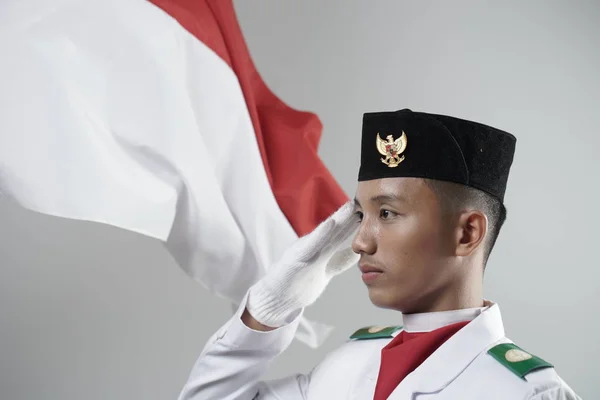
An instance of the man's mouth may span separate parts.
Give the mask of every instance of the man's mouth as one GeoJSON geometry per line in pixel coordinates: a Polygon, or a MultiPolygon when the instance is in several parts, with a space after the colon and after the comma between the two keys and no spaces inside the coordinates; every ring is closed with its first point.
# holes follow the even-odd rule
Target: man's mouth
{"type": "Polygon", "coordinates": [[[362,278],[365,283],[369,283],[373,281],[379,277],[383,272],[382,270],[371,265],[365,263],[361,263],[360,265],[359,263],[359,270],[360,270],[362,274],[362,278]]]}

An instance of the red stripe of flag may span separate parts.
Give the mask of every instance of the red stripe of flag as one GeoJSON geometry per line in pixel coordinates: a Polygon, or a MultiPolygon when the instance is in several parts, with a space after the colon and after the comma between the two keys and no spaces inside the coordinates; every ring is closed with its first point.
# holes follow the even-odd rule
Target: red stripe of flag
{"type": "Polygon", "coordinates": [[[284,103],[271,92],[257,71],[252,60],[236,16],[232,0],[150,0],[176,20],[182,26],[216,53],[232,68],[239,80],[252,121],[265,170],[277,203],[297,234],[301,236],[311,231],[328,216],[349,199],[318,155],[318,146],[322,132],[322,124],[316,114],[293,109],[284,103]]]}

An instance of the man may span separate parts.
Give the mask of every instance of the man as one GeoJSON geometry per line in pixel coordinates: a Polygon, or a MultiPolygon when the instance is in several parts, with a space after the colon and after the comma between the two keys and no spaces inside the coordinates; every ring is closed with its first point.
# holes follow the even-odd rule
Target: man
{"type": "Polygon", "coordinates": [[[537,400],[578,399],[577,395],[557,374],[551,364],[521,349],[505,337],[499,306],[485,299],[482,292],[482,281],[486,262],[505,218],[504,195],[516,144],[514,135],[485,125],[452,117],[401,110],[396,112],[369,113],[364,116],[359,182],[354,203],[346,204],[308,235],[298,240],[258,283],[249,290],[239,310],[209,341],[202,352],[179,399],[259,399],[263,400],[338,399],[436,399],[537,400]],[[289,346],[304,308],[316,300],[333,277],[355,264],[357,257],[373,305],[402,311],[404,327],[367,328],[357,331],[348,342],[329,355],[309,373],[267,382],[260,380],[269,363],[289,346]],[[340,247],[354,234],[352,250],[340,247]]]}

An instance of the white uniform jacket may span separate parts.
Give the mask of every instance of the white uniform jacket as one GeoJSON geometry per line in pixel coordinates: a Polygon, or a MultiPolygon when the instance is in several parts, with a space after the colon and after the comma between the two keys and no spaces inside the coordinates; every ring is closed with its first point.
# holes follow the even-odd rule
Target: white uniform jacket
{"type": "MultiPolygon", "coordinates": [[[[308,374],[301,374],[267,382],[261,379],[271,361],[286,349],[293,339],[301,312],[289,324],[270,332],[257,332],[246,327],[240,319],[245,307],[245,299],[236,314],[212,336],[200,355],[180,396],[180,400],[330,400],[345,399],[372,400],[379,370],[381,350],[392,339],[351,340],[332,352],[308,374]]],[[[463,328],[454,335],[399,384],[388,399],[397,400],[581,400],[552,368],[539,369],[520,377],[487,352],[501,343],[512,343],[506,338],[498,304],[492,304],[482,310],[463,328]]]]}

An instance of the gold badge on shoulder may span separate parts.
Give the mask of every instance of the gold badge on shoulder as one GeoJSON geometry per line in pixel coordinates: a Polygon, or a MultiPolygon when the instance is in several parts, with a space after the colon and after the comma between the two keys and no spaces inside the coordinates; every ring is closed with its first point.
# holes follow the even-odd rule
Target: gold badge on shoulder
{"type": "Polygon", "coordinates": [[[367,329],[367,332],[373,334],[371,333],[376,333],[380,332],[388,327],[384,326],[372,326],[367,329]]]}
{"type": "Polygon", "coordinates": [[[509,349],[505,354],[505,359],[509,362],[514,363],[524,361],[532,358],[532,355],[520,349],[509,349]]]}
{"type": "Polygon", "coordinates": [[[402,329],[402,326],[370,326],[357,330],[349,339],[357,340],[378,339],[389,338],[393,338],[395,333],[402,329]]]}
{"type": "Polygon", "coordinates": [[[405,156],[401,154],[406,150],[407,144],[407,136],[403,130],[401,137],[394,140],[393,135],[387,135],[386,140],[382,140],[378,132],[377,137],[376,144],[377,150],[386,158],[381,158],[382,163],[386,164],[389,168],[397,167],[405,158],[405,156]]]}

